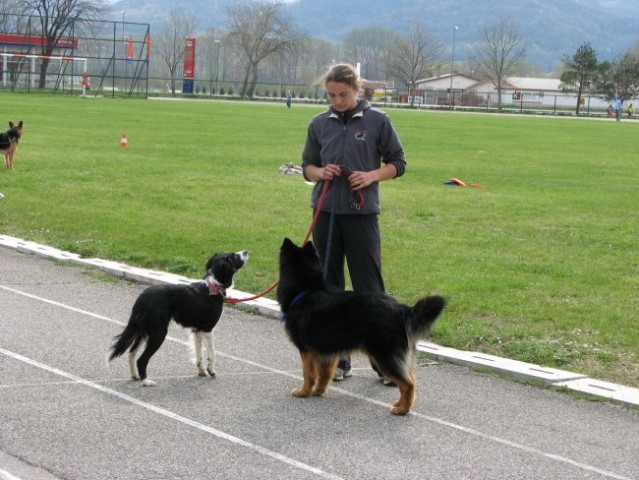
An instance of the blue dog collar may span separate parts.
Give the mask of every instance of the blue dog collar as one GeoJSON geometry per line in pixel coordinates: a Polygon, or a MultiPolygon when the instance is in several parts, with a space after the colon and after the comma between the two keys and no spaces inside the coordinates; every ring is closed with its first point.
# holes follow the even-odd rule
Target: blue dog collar
{"type": "MultiPolygon", "coordinates": [[[[295,296],[289,305],[289,310],[300,300],[308,293],[308,290],[303,290],[295,296]]],[[[286,315],[287,314],[283,313],[280,317],[280,323],[285,323],[286,319],[286,315]]]]}

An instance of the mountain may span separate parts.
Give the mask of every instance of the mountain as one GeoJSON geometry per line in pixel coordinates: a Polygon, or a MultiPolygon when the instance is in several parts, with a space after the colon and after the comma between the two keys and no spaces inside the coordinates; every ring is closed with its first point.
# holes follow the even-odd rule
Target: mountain
{"type": "MultiPolygon", "coordinates": [[[[445,45],[453,45],[453,26],[458,26],[455,36],[455,56],[461,61],[468,59],[472,45],[480,39],[482,26],[504,16],[514,19],[528,42],[526,59],[550,72],[559,66],[564,55],[572,55],[583,42],[590,42],[600,61],[614,59],[639,40],[639,3],[635,0],[449,0],[371,0],[346,4],[340,0],[293,0],[285,3],[285,9],[295,23],[310,36],[340,42],[354,29],[379,26],[404,33],[412,22],[423,23],[432,35],[445,45]]],[[[124,13],[126,21],[150,23],[152,34],[161,28],[169,11],[177,9],[194,15],[198,20],[198,29],[203,30],[208,27],[225,28],[226,9],[234,0],[119,0],[111,4],[111,19],[121,21],[124,13]]]]}

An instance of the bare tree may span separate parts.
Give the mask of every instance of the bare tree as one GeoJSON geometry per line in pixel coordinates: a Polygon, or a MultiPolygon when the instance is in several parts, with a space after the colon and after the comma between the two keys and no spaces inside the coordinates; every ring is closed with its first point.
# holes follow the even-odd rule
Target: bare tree
{"type": "Polygon", "coordinates": [[[331,66],[337,63],[338,59],[343,58],[341,44],[317,38],[309,38],[306,43],[306,47],[301,58],[301,75],[300,82],[305,84],[314,89],[315,98],[320,98],[323,94],[323,76],[331,66]]]}
{"type": "Polygon", "coordinates": [[[260,63],[275,55],[285,56],[294,54],[301,43],[302,36],[283,12],[283,3],[279,1],[273,2],[261,0],[250,4],[232,6],[227,9],[229,29],[229,38],[235,46],[237,54],[241,62],[243,70],[243,81],[240,93],[241,97],[252,97],[256,88],[260,63]]]}
{"type": "Polygon", "coordinates": [[[22,0],[0,0],[0,33],[13,34],[17,33],[19,34],[24,33],[24,29],[26,21],[21,15],[27,14],[27,8],[22,0]]]}
{"type": "Polygon", "coordinates": [[[380,70],[384,63],[384,59],[389,43],[389,39],[394,40],[397,35],[392,32],[383,28],[373,27],[368,28],[352,30],[346,37],[344,41],[344,52],[347,58],[351,58],[351,63],[361,63],[362,67],[361,75],[365,78],[373,80],[377,80],[381,79],[381,75],[380,70]]]}
{"type": "Polygon", "coordinates": [[[226,34],[224,31],[211,27],[209,27],[204,34],[198,37],[198,41],[200,54],[198,60],[199,65],[201,65],[201,69],[206,73],[205,77],[211,82],[215,82],[215,87],[211,86],[211,89],[215,88],[215,92],[212,89],[212,93],[217,93],[217,87],[218,81],[222,80],[221,70],[220,66],[224,59],[223,56],[224,39],[226,34]]]}
{"type": "Polygon", "coordinates": [[[395,57],[392,67],[397,73],[398,80],[405,83],[408,88],[408,92],[411,99],[411,106],[414,105],[415,94],[417,81],[427,76],[431,72],[435,71],[440,66],[443,53],[443,46],[428,33],[423,25],[416,24],[410,27],[406,36],[399,36],[396,41],[395,48],[395,57]]]}
{"type": "Polygon", "coordinates": [[[82,29],[82,23],[98,18],[107,9],[106,0],[24,0],[23,4],[31,11],[35,12],[39,16],[41,35],[45,38],[41,50],[42,59],[40,65],[39,88],[46,88],[46,75],[50,61],[48,57],[52,55],[61,38],[67,35],[74,35],[76,30],[82,29]]]}
{"type": "Polygon", "coordinates": [[[525,55],[526,42],[514,20],[505,17],[484,27],[482,34],[482,38],[476,45],[473,52],[480,74],[485,77],[491,79],[498,93],[498,106],[502,107],[501,95],[504,81],[512,72],[525,55]]]}
{"type": "Polygon", "coordinates": [[[169,14],[161,32],[157,35],[154,43],[157,56],[163,60],[169,71],[171,80],[170,89],[174,96],[176,92],[176,82],[178,70],[182,64],[184,59],[185,43],[185,38],[192,36],[194,30],[195,18],[193,15],[184,14],[179,10],[173,10],[169,14]]]}
{"type": "MultiPolygon", "coordinates": [[[[618,92],[623,98],[636,96],[639,92],[639,43],[635,43],[616,61],[611,65],[609,83],[608,87],[600,85],[599,91],[609,90],[611,93],[618,92]]],[[[615,95],[610,95],[611,98],[615,95]]]]}

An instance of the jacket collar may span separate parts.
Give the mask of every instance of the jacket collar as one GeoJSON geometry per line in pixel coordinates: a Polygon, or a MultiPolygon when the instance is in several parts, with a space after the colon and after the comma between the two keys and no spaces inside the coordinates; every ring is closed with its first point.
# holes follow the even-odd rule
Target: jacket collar
{"type": "MultiPolygon", "coordinates": [[[[363,100],[358,101],[358,105],[353,109],[349,111],[353,113],[350,116],[350,118],[358,117],[362,117],[364,111],[370,108],[370,103],[365,99],[361,99],[363,100]]],[[[332,118],[340,119],[341,117],[340,113],[334,110],[331,105],[329,108],[329,117],[332,118]]]]}

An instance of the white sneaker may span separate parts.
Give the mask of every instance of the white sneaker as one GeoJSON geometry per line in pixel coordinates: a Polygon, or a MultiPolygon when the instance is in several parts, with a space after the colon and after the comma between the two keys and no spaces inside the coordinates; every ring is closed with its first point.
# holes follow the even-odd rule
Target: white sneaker
{"type": "Polygon", "coordinates": [[[346,368],[348,369],[343,369],[338,367],[339,368],[336,368],[333,380],[336,381],[341,381],[345,379],[346,378],[352,377],[353,373],[352,372],[352,368],[350,367],[346,368]]]}

